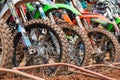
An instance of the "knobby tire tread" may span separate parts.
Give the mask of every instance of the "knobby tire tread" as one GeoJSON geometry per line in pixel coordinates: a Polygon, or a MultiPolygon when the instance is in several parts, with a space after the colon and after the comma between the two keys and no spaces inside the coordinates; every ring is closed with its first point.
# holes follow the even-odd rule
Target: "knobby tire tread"
{"type": "Polygon", "coordinates": [[[59,24],[61,28],[67,28],[72,30],[76,32],[79,36],[80,37],[81,37],[84,43],[85,47],[85,56],[83,62],[84,63],[80,66],[85,66],[89,65],[91,57],[91,53],[94,53],[94,51],[91,44],[87,35],[87,32],[86,31],[81,29],[77,26],[75,25],[71,25],[66,22],[59,20],[57,23],[59,24]],[[61,24],[62,24],[62,25],[61,26],[61,24]]]}
{"type": "Polygon", "coordinates": [[[3,49],[2,62],[0,63],[0,67],[7,68],[12,68],[13,66],[12,60],[13,56],[13,50],[14,52],[13,45],[13,39],[12,34],[10,29],[7,25],[5,21],[2,19],[0,21],[0,31],[2,36],[3,44],[3,49]]]}

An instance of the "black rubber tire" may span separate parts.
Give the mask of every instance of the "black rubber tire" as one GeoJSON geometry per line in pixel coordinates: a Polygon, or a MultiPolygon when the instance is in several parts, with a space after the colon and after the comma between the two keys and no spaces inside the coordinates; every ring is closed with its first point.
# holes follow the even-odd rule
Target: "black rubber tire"
{"type": "Polygon", "coordinates": [[[85,53],[83,63],[82,62],[81,66],[88,66],[90,62],[91,57],[91,53],[94,53],[94,51],[91,44],[87,35],[87,32],[86,31],[81,29],[77,26],[68,24],[68,23],[61,20],[60,20],[58,21],[57,22],[57,23],[61,28],[66,29],[66,28],[73,31],[77,33],[77,34],[82,40],[84,44],[85,48],[85,53]],[[62,25],[61,26],[61,24],[62,24],[62,25]]]}
{"type": "MultiPolygon", "coordinates": [[[[32,20],[31,20],[27,22],[24,24],[26,29],[26,30],[30,27],[32,26],[33,27],[36,25],[41,26],[42,28],[42,26],[47,28],[53,31],[55,33],[53,34],[57,34],[55,36],[58,38],[61,50],[60,49],[61,53],[60,51],[61,57],[61,58],[60,62],[64,62],[64,59],[66,62],[65,58],[66,59],[65,57],[67,52],[68,52],[67,43],[68,43],[65,37],[65,35],[61,28],[56,25],[57,24],[52,24],[52,23],[48,21],[50,20],[44,20],[40,19],[34,20],[36,19],[32,20]]],[[[16,63],[16,61],[13,62],[16,63]]],[[[15,60],[15,59],[14,58],[14,60],[15,60]]]]}
{"type": "Polygon", "coordinates": [[[94,33],[98,32],[96,33],[101,33],[105,35],[105,36],[109,38],[109,41],[110,39],[114,47],[114,61],[112,62],[118,62],[120,58],[119,51],[119,46],[118,48],[119,44],[119,43],[115,36],[110,32],[108,30],[97,28],[93,28],[89,30],[88,34],[96,32],[94,33]]]}
{"type": "Polygon", "coordinates": [[[0,67],[7,68],[12,68],[13,66],[12,62],[13,52],[13,41],[12,34],[10,29],[7,25],[4,20],[0,20],[0,30],[2,45],[1,43],[3,50],[3,51],[1,55],[1,59],[2,58],[0,63],[0,67]]]}

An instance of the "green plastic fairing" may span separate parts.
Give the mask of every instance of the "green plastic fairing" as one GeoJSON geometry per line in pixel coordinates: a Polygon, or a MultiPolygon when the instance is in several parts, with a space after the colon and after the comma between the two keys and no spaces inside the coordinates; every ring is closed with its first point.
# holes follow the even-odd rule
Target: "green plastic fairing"
{"type": "Polygon", "coordinates": [[[44,5],[43,9],[45,13],[47,12],[51,12],[51,10],[53,10],[57,9],[57,8],[48,4],[47,4],[45,5],[44,5]]]}
{"type": "MultiPolygon", "coordinates": [[[[74,14],[81,15],[79,11],[73,7],[69,5],[56,3],[55,6],[59,9],[66,9],[72,11],[74,14]]],[[[48,13],[56,9],[55,7],[49,5],[45,5],[43,8],[44,12],[47,13],[48,13]]]]}
{"type": "Polygon", "coordinates": [[[117,17],[119,18],[115,18],[117,19],[115,20],[117,24],[120,24],[120,17],[117,17]]]}
{"type": "Polygon", "coordinates": [[[29,3],[26,4],[26,5],[29,11],[32,12],[36,9],[29,3]]]}
{"type": "MultiPolygon", "coordinates": [[[[111,31],[114,27],[114,25],[113,24],[109,24],[107,30],[111,31]]],[[[120,17],[116,18],[115,22],[118,24],[120,24],[120,18],[118,18],[120,17]]]]}

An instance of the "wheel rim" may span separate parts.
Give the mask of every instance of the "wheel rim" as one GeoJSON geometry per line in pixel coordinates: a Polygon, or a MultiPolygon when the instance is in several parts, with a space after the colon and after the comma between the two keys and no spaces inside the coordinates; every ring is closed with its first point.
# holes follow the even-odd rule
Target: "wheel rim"
{"type": "Polygon", "coordinates": [[[62,30],[66,33],[66,37],[69,43],[69,44],[68,48],[69,46],[69,51],[68,56],[70,59],[69,58],[69,63],[80,66],[82,65],[85,55],[85,50],[84,41],[82,39],[78,34],[78,33],[75,32],[75,31],[65,28],[62,30]]]}
{"type": "MultiPolygon", "coordinates": [[[[56,38],[57,34],[55,34],[55,32],[48,28],[44,26],[40,26],[39,24],[39,27],[36,27],[34,24],[34,27],[29,26],[29,27],[26,28],[26,32],[27,31],[29,35],[28,35],[32,43],[36,43],[34,41],[36,40],[32,40],[32,36],[33,38],[31,31],[33,29],[34,29],[37,36],[38,40],[42,40],[41,41],[35,41],[38,42],[38,43],[33,45],[36,47],[37,47],[39,43],[40,42],[42,43],[40,43],[45,52],[44,54],[44,58],[40,53],[38,58],[37,56],[38,61],[37,59],[35,62],[34,58],[36,59],[36,57],[35,55],[31,55],[35,57],[28,56],[30,55],[23,55],[26,53],[28,54],[28,52],[22,47],[20,47],[24,49],[21,49],[21,50],[24,54],[21,54],[18,56],[17,57],[18,53],[16,53],[16,59],[18,59],[20,60],[17,60],[17,61],[19,65],[21,60],[20,59],[19,57],[23,58],[21,59],[23,60],[25,56],[27,57],[31,57],[29,59],[25,59],[30,62],[32,63],[28,63],[27,66],[32,65],[44,64],[49,63],[60,62],[61,60],[61,55],[62,57],[61,50],[61,45],[58,37],[57,36],[56,38]],[[42,31],[39,30],[43,30],[44,29],[47,31],[45,32],[44,30],[44,34],[42,31]],[[39,63],[37,62],[41,61],[44,60],[44,61],[39,63]],[[34,62],[31,61],[33,58],[34,62]],[[52,39],[53,38],[55,39],[52,39]]],[[[22,41],[21,43],[21,39],[19,39],[19,43],[17,47],[22,46],[23,46],[22,41]]],[[[20,51],[19,53],[21,53],[20,51]]]]}
{"type": "Polygon", "coordinates": [[[92,41],[92,45],[94,49],[95,49],[97,54],[95,56],[96,63],[112,63],[114,60],[115,54],[115,50],[114,45],[110,38],[105,35],[105,34],[97,32],[90,32],[89,36],[92,41]]]}

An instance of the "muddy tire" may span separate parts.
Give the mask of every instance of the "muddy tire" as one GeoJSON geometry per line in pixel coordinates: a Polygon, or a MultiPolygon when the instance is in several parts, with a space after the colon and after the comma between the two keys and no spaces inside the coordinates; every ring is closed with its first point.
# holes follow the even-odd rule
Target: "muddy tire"
{"type": "MultiPolygon", "coordinates": [[[[57,61],[60,62],[64,62],[64,59],[67,59],[65,58],[67,51],[68,53],[67,44],[67,40],[65,39],[65,35],[61,28],[56,25],[51,23],[51,22],[48,21],[50,20],[46,20],[39,19],[35,20],[31,20],[27,22],[24,24],[25,26],[26,31],[30,32],[28,31],[33,28],[34,29],[35,27],[38,31],[40,27],[41,28],[45,28],[49,31],[52,31],[57,39],[60,46],[60,55],[58,56],[61,56],[60,60],[57,61]]],[[[14,58],[14,63],[18,62],[17,61],[16,62],[14,58]]],[[[18,54],[20,53],[15,53],[18,54]]],[[[37,63],[36,65],[38,65],[37,63]]]]}
{"type": "Polygon", "coordinates": [[[1,40],[0,47],[1,45],[0,50],[1,51],[0,55],[1,53],[0,58],[0,67],[7,68],[12,68],[13,67],[12,64],[13,50],[13,41],[12,34],[9,27],[7,25],[4,20],[0,20],[0,39],[1,37],[0,42],[1,40]]]}
{"type": "Polygon", "coordinates": [[[89,65],[91,57],[91,54],[95,52],[94,51],[91,44],[87,35],[87,32],[86,31],[81,29],[77,26],[73,25],[69,25],[69,24],[63,21],[59,20],[58,22],[57,20],[57,24],[63,29],[64,32],[64,29],[67,29],[72,31],[76,33],[79,37],[80,38],[81,38],[83,43],[84,43],[85,52],[84,55],[84,59],[81,65],[81,66],[85,66],[89,65]],[[62,24],[62,25],[61,26],[61,24],[62,24]]]}
{"type": "MultiPolygon", "coordinates": [[[[95,33],[103,35],[107,37],[112,44],[114,49],[114,53],[113,51],[112,56],[114,58],[111,62],[111,63],[114,62],[118,62],[119,58],[119,46],[118,48],[119,44],[118,41],[114,35],[110,32],[104,29],[96,28],[92,28],[94,29],[90,29],[88,35],[91,34],[95,33]]],[[[112,49],[112,48],[111,47],[111,49],[112,49]]]]}

